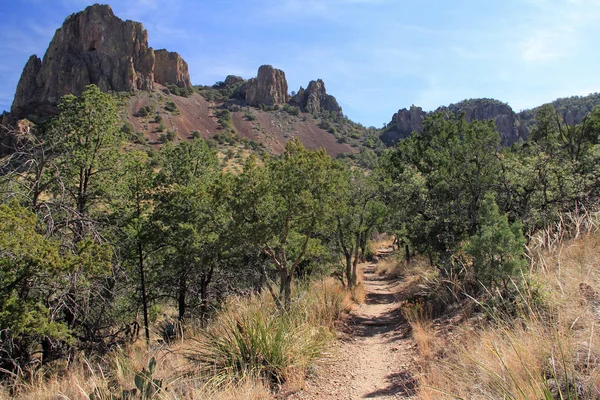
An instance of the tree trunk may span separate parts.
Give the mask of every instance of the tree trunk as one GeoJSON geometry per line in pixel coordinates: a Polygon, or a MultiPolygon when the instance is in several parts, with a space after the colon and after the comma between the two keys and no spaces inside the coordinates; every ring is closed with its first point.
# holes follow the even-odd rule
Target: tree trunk
{"type": "Polygon", "coordinates": [[[179,282],[178,293],[178,318],[180,321],[183,320],[185,313],[186,304],[186,300],[187,284],[185,276],[181,275],[179,282]]]}
{"type": "Polygon", "coordinates": [[[405,244],[405,251],[406,263],[407,265],[410,264],[411,258],[409,246],[406,242],[405,244]]]}
{"type": "Polygon", "coordinates": [[[283,297],[283,306],[285,310],[289,310],[291,303],[291,289],[292,275],[288,273],[286,269],[282,269],[280,275],[281,288],[280,289],[280,297],[283,297]]]}
{"type": "Polygon", "coordinates": [[[351,251],[345,254],[346,266],[345,272],[348,288],[352,289],[356,284],[355,278],[353,274],[352,261],[352,255],[351,251]]]}
{"type": "Polygon", "coordinates": [[[207,273],[203,275],[201,283],[200,294],[201,298],[201,302],[200,311],[203,316],[208,314],[208,306],[209,286],[212,280],[212,276],[214,271],[214,265],[212,265],[207,273]]]}
{"type": "Polygon", "coordinates": [[[361,258],[360,256],[361,262],[366,262],[366,258],[367,242],[367,236],[368,234],[366,230],[361,236],[361,258]]]}
{"type": "Polygon", "coordinates": [[[148,308],[145,277],[145,272],[143,254],[143,249],[142,244],[140,240],[138,240],[138,249],[140,281],[142,302],[143,314],[144,324],[144,328],[146,343],[148,345],[150,341],[149,327],[148,308]]]}

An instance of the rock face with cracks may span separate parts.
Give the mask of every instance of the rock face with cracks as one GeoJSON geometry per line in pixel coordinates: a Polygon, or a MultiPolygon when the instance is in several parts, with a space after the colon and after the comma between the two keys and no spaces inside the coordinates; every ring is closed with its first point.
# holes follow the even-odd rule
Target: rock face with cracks
{"type": "Polygon", "coordinates": [[[264,65],[259,68],[257,77],[249,80],[246,85],[245,90],[245,97],[246,103],[252,106],[257,106],[261,104],[269,106],[278,105],[287,103],[289,99],[288,90],[288,86],[285,74],[282,70],[276,69],[269,65],[264,65]]]}
{"type": "Polygon", "coordinates": [[[103,91],[115,91],[152,90],[155,82],[162,84],[173,84],[183,87],[191,86],[186,64],[177,53],[172,53],[162,50],[155,53],[148,45],[148,35],[142,24],[128,20],[124,21],[115,16],[110,6],[95,4],[78,13],[69,16],[55,34],[42,60],[36,56],[31,56],[22,73],[11,109],[11,118],[18,119],[31,115],[33,120],[50,115],[56,111],[55,106],[63,95],[70,93],[80,95],[88,84],[95,84],[103,91]]]}
{"type": "MultiPolygon", "coordinates": [[[[476,120],[488,121],[493,120],[500,135],[503,144],[510,145],[520,139],[526,139],[528,134],[526,127],[522,123],[517,115],[509,105],[493,99],[470,99],[436,109],[433,113],[442,113],[456,115],[457,117],[464,115],[465,120],[469,122],[476,120]]],[[[408,109],[401,109],[393,115],[391,123],[388,126],[388,130],[382,135],[381,139],[389,145],[396,143],[399,140],[407,137],[413,132],[420,133],[423,129],[423,122],[428,113],[413,105],[408,109]]]]}
{"type": "Polygon", "coordinates": [[[342,109],[334,96],[327,94],[324,81],[320,79],[311,81],[306,89],[301,87],[296,95],[291,99],[291,103],[298,106],[303,110],[314,115],[318,115],[324,111],[328,111],[340,116],[342,115],[342,109]]]}

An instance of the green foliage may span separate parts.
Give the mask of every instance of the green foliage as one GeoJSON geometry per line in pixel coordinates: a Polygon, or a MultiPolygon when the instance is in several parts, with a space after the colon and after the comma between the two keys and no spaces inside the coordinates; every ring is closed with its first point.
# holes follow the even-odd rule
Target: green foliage
{"type": "Polygon", "coordinates": [[[300,110],[297,106],[293,106],[287,103],[283,105],[282,110],[286,112],[291,115],[296,116],[300,115],[300,110]]]}
{"type": "Polygon", "coordinates": [[[13,371],[15,366],[24,366],[29,362],[32,346],[44,339],[55,340],[64,340],[70,337],[66,324],[55,321],[49,313],[47,301],[52,294],[51,285],[61,274],[70,271],[74,267],[73,260],[63,258],[59,251],[60,243],[45,238],[36,231],[36,218],[34,214],[14,202],[10,204],[0,204],[0,326],[4,327],[0,336],[2,340],[0,363],[1,367],[13,371]]]}
{"type": "Polygon", "coordinates": [[[490,289],[501,282],[506,289],[509,279],[518,278],[520,271],[527,264],[524,255],[525,241],[519,221],[509,225],[507,214],[501,214],[492,194],[487,194],[484,199],[478,217],[478,229],[476,234],[472,236],[465,248],[466,252],[473,257],[473,263],[476,279],[490,289]]]}
{"type": "Polygon", "coordinates": [[[135,385],[140,395],[141,399],[152,399],[156,393],[160,392],[162,388],[162,380],[153,379],[153,375],[155,371],[156,365],[156,361],[153,356],[149,361],[147,369],[143,368],[140,372],[135,375],[134,380],[135,385]]]}
{"type": "Polygon", "coordinates": [[[176,104],[176,103],[171,100],[167,100],[166,104],[164,108],[165,110],[177,115],[179,114],[179,110],[176,104]]]}
{"type": "Polygon", "coordinates": [[[226,109],[222,109],[215,112],[215,117],[217,117],[217,121],[219,124],[221,129],[226,130],[232,129],[233,125],[232,116],[230,111],[226,109]]]}
{"type": "Polygon", "coordinates": [[[500,158],[498,154],[500,150],[500,139],[493,123],[474,121],[468,124],[464,119],[444,118],[441,114],[426,118],[423,131],[420,135],[414,134],[399,144],[384,163],[387,174],[391,181],[389,202],[401,206],[395,211],[397,230],[406,227],[409,241],[417,246],[418,250],[430,255],[431,258],[440,257],[442,263],[448,265],[452,254],[459,248],[462,241],[475,233],[477,226],[477,217],[483,196],[494,189],[501,170],[500,158]]]}
{"type": "Polygon", "coordinates": [[[161,123],[163,119],[161,115],[160,114],[156,114],[153,120],[154,123],[161,123]]]}
{"type": "Polygon", "coordinates": [[[172,142],[176,140],[177,139],[177,135],[174,131],[170,130],[168,130],[166,134],[166,140],[170,142],[172,142]]]}
{"type": "Polygon", "coordinates": [[[178,86],[173,84],[169,84],[168,86],[167,84],[167,88],[171,94],[178,96],[184,97],[188,97],[194,93],[193,88],[189,87],[185,87],[181,88],[178,86]]]}
{"type": "MultiPolygon", "coordinates": [[[[115,178],[118,168],[119,149],[124,135],[119,128],[117,108],[114,100],[110,95],[103,93],[95,85],[89,85],[80,97],[65,95],[59,105],[60,114],[51,122],[50,133],[54,138],[60,138],[60,164],[62,189],[70,195],[64,201],[73,201],[72,208],[81,216],[87,215],[92,204],[111,198],[111,192],[117,189],[117,183],[115,178]]],[[[85,221],[76,217],[74,227],[77,241],[84,232],[85,221]]]]}
{"type": "Polygon", "coordinates": [[[247,241],[270,258],[280,278],[280,291],[278,295],[272,292],[279,305],[288,307],[291,300],[291,286],[293,278],[300,263],[319,253],[322,245],[318,236],[329,229],[333,213],[335,190],[341,166],[331,160],[323,150],[315,152],[306,150],[296,138],[287,143],[284,154],[277,158],[266,158],[264,167],[258,165],[255,159],[251,157],[246,164],[243,172],[237,179],[237,204],[235,204],[236,220],[240,224],[239,229],[247,241]]]}
{"type": "Polygon", "coordinates": [[[213,136],[213,139],[222,145],[234,145],[239,139],[240,138],[229,130],[227,131],[219,132],[213,136]]]}
{"type": "Polygon", "coordinates": [[[220,267],[220,262],[224,257],[229,241],[230,216],[228,199],[230,187],[230,177],[222,174],[218,171],[219,164],[215,153],[204,140],[195,140],[191,142],[182,142],[175,146],[168,144],[163,152],[163,167],[156,181],[164,188],[156,194],[152,221],[158,246],[162,247],[161,258],[163,265],[161,287],[166,293],[178,302],[179,318],[183,318],[188,305],[187,296],[192,290],[205,312],[209,294],[208,292],[215,268],[220,267]]]}
{"type": "Polygon", "coordinates": [[[191,137],[194,139],[198,139],[201,138],[201,133],[199,131],[195,130],[194,129],[191,133],[191,137]]]}
{"type": "Polygon", "coordinates": [[[280,107],[278,104],[270,105],[266,105],[261,103],[260,105],[259,103],[259,108],[264,111],[277,111],[281,108],[280,107]]]}
{"type": "Polygon", "coordinates": [[[343,304],[345,292],[334,286],[328,287],[324,284],[297,292],[297,300],[287,312],[281,313],[263,296],[254,297],[247,301],[232,302],[223,310],[216,315],[214,322],[201,336],[198,345],[189,357],[209,373],[215,383],[225,383],[249,376],[259,376],[274,384],[282,383],[295,374],[302,373],[320,354],[327,342],[331,337],[327,327],[340,316],[344,308],[343,304]]]}
{"type": "Polygon", "coordinates": [[[244,114],[244,118],[248,121],[255,121],[257,119],[256,116],[249,111],[245,111],[244,114]]]}
{"type": "Polygon", "coordinates": [[[139,117],[145,117],[151,114],[153,111],[151,107],[152,106],[147,105],[142,107],[138,110],[137,115],[139,117]]]}

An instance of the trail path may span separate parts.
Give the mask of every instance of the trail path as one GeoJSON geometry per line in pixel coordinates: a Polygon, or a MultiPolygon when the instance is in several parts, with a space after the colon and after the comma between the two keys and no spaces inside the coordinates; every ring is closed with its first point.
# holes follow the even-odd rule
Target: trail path
{"type": "MultiPolygon", "coordinates": [[[[399,309],[401,298],[401,284],[377,275],[375,263],[367,263],[360,266],[364,277],[363,282],[367,293],[366,302],[352,312],[346,332],[342,332],[340,340],[336,342],[332,357],[325,365],[319,367],[315,375],[307,380],[305,390],[287,398],[296,400],[369,399],[415,399],[416,379],[410,371],[415,371],[413,363],[415,355],[415,346],[410,336],[410,330],[399,309]]],[[[380,249],[378,256],[389,254],[392,249],[380,249]]]]}

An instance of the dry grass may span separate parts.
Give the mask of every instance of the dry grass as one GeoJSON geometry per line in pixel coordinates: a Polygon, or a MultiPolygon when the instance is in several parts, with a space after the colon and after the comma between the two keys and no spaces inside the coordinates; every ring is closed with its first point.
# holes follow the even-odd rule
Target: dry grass
{"type": "MultiPolygon", "coordinates": [[[[276,380],[283,385],[278,388],[283,392],[293,392],[303,388],[306,369],[320,356],[328,340],[334,338],[334,328],[338,319],[352,307],[352,296],[360,296],[357,292],[353,294],[346,291],[332,279],[325,279],[297,292],[293,310],[284,315],[277,311],[272,299],[266,295],[249,298],[234,298],[217,314],[207,330],[194,327],[187,327],[184,338],[168,345],[154,344],[149,350],[142,340],[124,349],[118,350],[96,361],[82,358],[71,363],[70,367],[55,365],[49,368],[50,372],[37,371],[31,378],[17,378],[11,394],[7,387],[0,386],[0,399],[54,400],[59,399],[89,400],[89,393],[99,393],[101,399],[111,399],[110,395],[135,388],[134,377],[154,357],[158,363],[153,378],[162,380],[166,389],[156,394],[153,398],[169,400],[182,399],[193,399],[204,400],[269,399],[273,397],[273,378],[252,367],[239,370],[237,375],[217,378],[215,367],[197,362],[190,354],[209,353],[207,333],[212,332],[214,337],[230,337],[244,320],[263,334],[257,338],[265,345],[254,349],[259,365],[267,353],[279,355],[280,364],[273,370],[282,375],[276,380]],[[274,338],[275,332],[279,332],[281,341],[274,338]]],[[[243,341],[249,338],[245,331],[241,337],[243,341]]]]}
{"type": "Polygon", "coordinates": [[[356,286],[351,290],[350,295],[350,299],[353,303],[358,304],[364,304],[366,300],[367,294],[364,286],[361,281],[363,279],[360,279],[356,286]]]}
{"type": "MultiPolygon", "coordinates": [[[[424,399],[456,398],[473,399],[600,399],[600,338],[598,334],[600,309],[600,235],[596,232],[595,223],[579,220],[578,224],[570,227],[555,227],[554,232],[547,231],[531,241],[532,266],[526,278],[530,285],[520,286],[518,303],[522,305],[520,315],[505,319],[493,313],[491,319],[471,318],[460,323],[450,335],[446,332],[443,324],[448,322],[435,321],[437,337],[431,337],[434,330],[426,319],[412,318],[413,336],[419,347],[420,358],[419,363],[422,367],[419,396],[424,399]],[[436,352],[436,346],[443,349],[443,356],[432,357],[436,352]]],[[[457,319],[452,319],[450,324],[457,324],[457,319]]],[[[481,304],[484,309],[490,306],[481,304]]]]}
{"type": "Polygon", "coordinates": [[[417,345],[419,357],[418,362],[421,367],[426,367],[429,362],[432,361],[439,349],[440,342],[436,335],[431,316],[431,311],[430,307],[422,302],[415,303],[404,303],[401,308],[403,316],[407,319],[411,327],[413,339],[417,345]]]}

